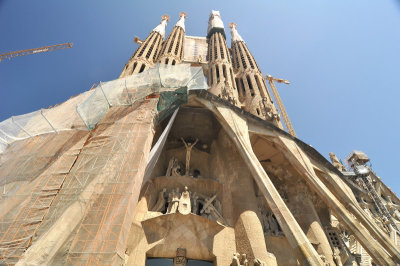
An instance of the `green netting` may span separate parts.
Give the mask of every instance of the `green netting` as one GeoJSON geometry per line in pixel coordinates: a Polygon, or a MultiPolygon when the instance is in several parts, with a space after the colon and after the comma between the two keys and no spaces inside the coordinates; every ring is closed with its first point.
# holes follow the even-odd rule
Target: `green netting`
{"type": "Polygon", "coordinates": [[[161,92],[160,95],[159,101],[157,106],[157,110],[159,113],[159,121],[161,121],[165,118],[172,114],[179,106],[187,102],[188,98],[188,93],[187,86],[183,88],[177,89],[174,91],[161,92]]]}
{"type": "Polygon", "coordinates": [[[163,112],[162,116],[169,114],[178,106],[187,101],[187,90],[194,89],[205,89],[208,87],[205,81],[204,75],[201,67],[192,67],[188,64],[183,64],[172,66],[162,64],[158,64],[152,68],[139,74],[129,76],[100,84],[86,101],[77,106],[77,111],[87,126],[91,130],[95,126],[108,111],[110,106],[131,105],[137,101],[143,99],[147,96],[158,91],[162,96],[163,103],[160,106],[163,112]],[[174,106],[167,107],[168,103],[174,106]],[[165,92],[174,92],[165,94],[165,92]]]}

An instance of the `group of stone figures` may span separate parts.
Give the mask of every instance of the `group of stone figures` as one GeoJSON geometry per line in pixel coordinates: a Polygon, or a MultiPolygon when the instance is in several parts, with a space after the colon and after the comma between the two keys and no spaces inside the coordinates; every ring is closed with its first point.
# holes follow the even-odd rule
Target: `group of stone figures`
{"type": "MultiPolygon", "coordinates": [[[[231,266],[249,266],[249,262],[247,258],[247,256],[248,255],[244,254],[235,253],[234,252],[232,261],[231,266]]],[[[257,266],[266,266],[266,263],[262,261],[261,260],[256,258],[254,261],[254,265],[257,266]]]]}
{"type": "Polygon", "coordinates": [[[264,234],[264,235],[269,236],[284,236],[284,234],[279,225],[278,222],[272,212],[259,207],[259,211],[261,216],[261,223],[263,228],[264,234]]]}
{"type": "Polygon", "coordinates": [[[188,176],[192,176],[196,178],[198,178],[200,174],[199,170],[194,170],[192,174],[192,172],[190,172],[190,164],[191,152],[193,148],[198,142],[199,140],[197,139],[193,142],[186,142],[182,137],[181,139],[185,146],[186,150],[186,159],[185,170],[183,170],[183,168],[180,162],[174,157],[171,158],[168,165],[166,173],[166,176],[184,176],[182,175],[188,176]]]}
{"type": "Polygon", "coordinates": [[[203,195],[195,192],[191,193],[185,185],[184,191],[181,193],[179,192],[179,188],[173,189],[167,193],[167,189],[164,189],[159,192],[158,198],[156,203],[152,209],[152,211],[161,212],[165,214],[175,213],[178,212],[185,215],[191,213],[205,217],[215,222],[226,224],[224,219],[221,214],[222,210],[220,201],[216,199],[216,195],[209,197],[203,195]]]}

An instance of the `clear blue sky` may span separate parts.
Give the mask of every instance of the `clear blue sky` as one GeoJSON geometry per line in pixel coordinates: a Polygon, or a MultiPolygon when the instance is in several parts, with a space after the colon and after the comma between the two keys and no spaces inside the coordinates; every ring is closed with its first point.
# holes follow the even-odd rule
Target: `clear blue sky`
{"type": "Polygon", "coordinates": [[[331,150],[342,159],[354,149],[362,150],[370,156],[373,168],[386,184],[400,195],[400,178],[397,164],[400,158],[399,123],[400,36],[400,5],[398,1],[339,0],[335,1],[217,1],[112,1],[86,0],[62,1],[46,0],[38,1],[0,0],[0,53],[68,42],[75,43],[72,49],[21,57],[0,63],[0,121],[17,114],[22,114],[65,101],[71,96],[89,89],[94,82],[111,80],[117,78],[125,63],[137,47],[132,41],[135,35],[144,39],[159,22],[161,14],[168,14],[172,17],[167,29],[168,33],[177,20],[180,10],[188,13],[186,31],[188,35],[205,36],[209,12],[213,9],[220,10],[230,45],[229,22],[237,22],[239,32],[245,40],[263,72],[291,80],[291,85],[280,85],[278,88],[299,138],[316,148],[326,158],[331,150]]]}

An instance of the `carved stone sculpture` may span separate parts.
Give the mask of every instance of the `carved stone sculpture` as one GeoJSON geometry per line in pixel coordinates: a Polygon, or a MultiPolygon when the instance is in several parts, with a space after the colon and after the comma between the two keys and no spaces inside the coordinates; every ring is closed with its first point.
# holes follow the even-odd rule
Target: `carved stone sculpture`
{"type": "Polygon", "coordinates": [[[166,201],[165,196],[166,190],[164,187],[164,189],[160,191],[157,201],[152,210],[153,211],[157,212],[161,212],[165,211],[165,207],[166,201]]]}
{"type": "Polygon", "coordinates": [[[257,266],[267,266],[267,264],[263,261],[259,260],[261,259],[256,258],[254,261],[254,265],[257,266]]]}
{"type": "Polygon", "coordinates": [[[246,254],[242,254],[242,265],[244,266],[248,266],[249,264],[249,262],[248,262],[246,254]]]}
{"type": "Polygon", "coordinates": [[[187,176],[189,175],[190,163],[191,151],[193,147],[197,144],[198,140],[197,138],[194,143],[186,142],[185,141],[182,137],[181,139],[186,147],[186,162],[185,175],[187,176]]]}
{"type": "Polygon", "coordinates": [[[175,213],[177,211],[179,204],[179,196],[180,196],[179,192],[179,188],[175,189],[177,190],[173,190],[170,194],[169,192],[169,202],[168,209],[167,213],[175,213]]]}
{"type": "Polygon", "coordinates": [[[174,164],[175,162],[175,157],[171,157],[171,160],[170,158],[166,173],[165,175],[167,176],[171,176],[171,172],[174,164]]]}
{"type": "Polygon", "coordinates": [[[334,248],[333,257],[335,262],[337,266],[343,266],[343,264],[341,260],[340,253],[340,252],[339,248],[335,247],[334,248]]]}
{"type": "Polygon", "coordinates": [[[182,174],[181,166],[178,160],[176,158],[172,167],[171,174],[173,176],[181,176],[182,174]]]}
{"type": "Polygon", "coordinates": [[[187,264],[186,253],[186,249],[184,248],[178,248],[176,252],[176,257],[174,259],[174,266],[186,266],[187,264]]]}
{"type": "Polygon", "coordinates": [[[226,224],[226,222],[221,214],[217,209],[212,203],[216,200],[216,195],[215,195],[211,198],[205,198],[205,199],[202,210],[200,212],[201,216],[205,217],[216,222],[218,221],[222,223],[226,224]]]}
{"type": "Polygon", "coordinates": [[[340,162],[336,155],[332,152],[330,152],[329,155],[332,163],[334,167],[338,169],[340,171],[346,171],[346,169],[342,163],[340,163],[340,162]]]}
{"type": "Polygon", "coordinates": [[[279,231],[279,228],[277,222],[272,213],[273,212],[269,212],[268,217],[267,215],[269,224],[271,234],[274,235],[278,235],[279,231]]]}
{"type": "Polygon", "coordinates": [[[184,190],[182,193],[181,197],[179,201],[179,205],[178,209],[180,213],[185,215],[191,213],[191,205],[190,194],[188,190],[188,187],[185,186],[184,190]]]}
{"type": "Polygon", "coordinates": [[[197,194],[196,193],[195,191],[192,195],[192,213],[194,214],[198,214],[199,210],[199,205],[198,198],[199,198],[197,194]]]}
{"type": "MultiPolygon", "coordinates": [[[[234,266],[249,266],[249,262],[247,258],[247,255],[245,254],[240,255],[240,254],[235,252],[234,254],[233,252],[233,256],[232,263],[229,265],[234,266]]],[[[266,265],[264,264],[259,264],[262,265],[266,265]]]]}
{"type": "Polygon", "coordinates": [[[231,266],[241,266],[240,261],[240,254],[238,253],[233,253],[233,257],[232,261],[231,266]]]}

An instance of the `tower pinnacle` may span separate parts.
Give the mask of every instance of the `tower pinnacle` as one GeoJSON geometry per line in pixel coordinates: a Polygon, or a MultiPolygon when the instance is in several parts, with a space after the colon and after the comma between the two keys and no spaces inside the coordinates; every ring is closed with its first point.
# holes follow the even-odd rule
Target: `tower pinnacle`
{"type": "Polygon", "coordinates": [[[235,42],[240,41],[244,42],[244,41],[237,31],[237,24],[233,22],[232,21],[229,25],[229,26],[231,29],[232,42],[235,42]]]}
{"type": "Polygon", "coordinates": [[[180,12],[179,17],[180,15],[180,18],[176,24],[174,25],[180,27],[185,31],[185,20],[187,16],[188,15],[184,12],[180,12]]]}
{"type": "Polygon", "coordinates": [[[207,33],[207,38],[211,38],[209,37],[215,32],[219,32],[226,38],[225,34],[224,25],[221,18],[220,13],[219,11],[212,10],[209,17],[207,33]]]}
{"type": "Polygon", "coordinates": [[[164,15],[161,17],[162,19],[159,25],[152,30],[161,34],[159,35],[161,35],[163,39],[165,35],[165,31],[168,20],[169,22],[170,17],[168,15],[164,15]]]}

